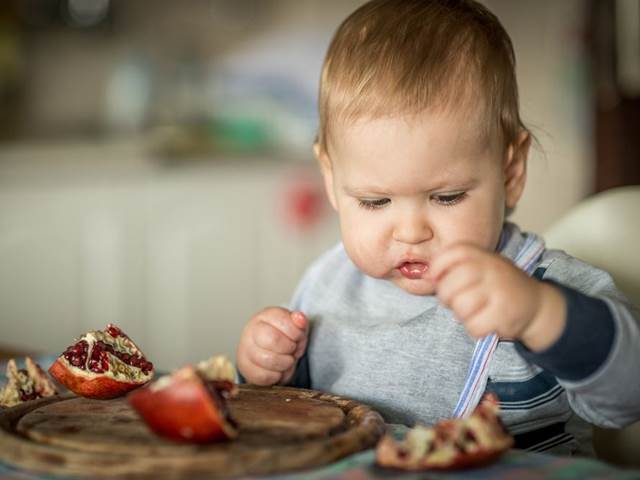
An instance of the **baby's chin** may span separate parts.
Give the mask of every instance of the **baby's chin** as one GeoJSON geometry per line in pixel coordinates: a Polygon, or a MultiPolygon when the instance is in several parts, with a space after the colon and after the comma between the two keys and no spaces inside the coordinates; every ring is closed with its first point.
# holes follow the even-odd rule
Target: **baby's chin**
{"type": "Polygon", "coordinates": [[[401,278],[393,278],[392,281],[394,284],[406,292],[413,295],[424,296],[429,296],[435,294],[435,285],[429,280],[423,278],[415,280],[409,279],[403,277],[401,278]]]}

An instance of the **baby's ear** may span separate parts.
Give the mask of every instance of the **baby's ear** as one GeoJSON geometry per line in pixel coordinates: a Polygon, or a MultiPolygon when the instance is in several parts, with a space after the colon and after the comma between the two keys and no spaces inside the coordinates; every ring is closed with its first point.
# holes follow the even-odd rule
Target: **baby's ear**
{"type": "Polygon", "coordinates": [[[505,193],[506,206],[509,210],[515,208],[523,192],[526,183],[528,154],[531,142],[531,136],[529,132],[523,129],[518,134],[514,142],[507,147],[504,169],[505,193]]]}
{"type": "Polygon", "coordinates": [[[335,196],[333,176],[333,170],[331,161],[325,149],[322,148],[316,140],[313,146],[315,156],[320,166],[321,172],[323,176],[326,194],[334,210],[337,210],[337,205],[335,196]]]}

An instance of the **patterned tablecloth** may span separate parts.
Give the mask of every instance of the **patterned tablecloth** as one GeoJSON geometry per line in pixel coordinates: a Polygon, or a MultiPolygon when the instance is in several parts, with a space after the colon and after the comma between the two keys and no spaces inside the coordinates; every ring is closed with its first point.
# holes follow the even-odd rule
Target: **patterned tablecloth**
{"type": "MultiPolygon", "coordinates": [[[[347,457],[337,462],[321,468],[280,475],[272,475],[264,478],[283,480],[301,479],[310,480],[354,480],[375,479],[386,480],[397,478],[404,480],[413,480],[444,479],[448,480],[469,479],[525,480],[552,479],[640,479],[640,470],[623,470],[593,459],[566,457],[561,457],[545,454],[514,450],[508,452],[496,463],[480,468],[448,473],[434,472],[408,473],[387,470],[374,466],[374,450],[367,450],[347,457]]],[[[51,480],[64,478],[56,476],[37,474],[18,469],[0,462],[0,480],[51,480]]],[[[5,379],[6,362],[0,362],[0,384],[4,383],[5,379]]],[[[36,359],[45,369],[49,366],[53,358],[48,357],[36,359]]]]}

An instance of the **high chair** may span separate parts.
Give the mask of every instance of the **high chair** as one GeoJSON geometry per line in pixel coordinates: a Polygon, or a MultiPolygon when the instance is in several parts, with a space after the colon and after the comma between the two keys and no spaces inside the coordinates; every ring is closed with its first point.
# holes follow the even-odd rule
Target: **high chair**
{"type": "MultiPolygon", "coordinates": [[[[637,308],[640,308],[640,185],[610,189],[586,198],[550,227],[544,235],[548,248],[562,249],[571,255],[610,272],[617,286],[637,308]]],[[[640,422],[622,429],[610,429],[594,428],[594,446],[599,458],[618,465],[640,467],[640,422]]]]}

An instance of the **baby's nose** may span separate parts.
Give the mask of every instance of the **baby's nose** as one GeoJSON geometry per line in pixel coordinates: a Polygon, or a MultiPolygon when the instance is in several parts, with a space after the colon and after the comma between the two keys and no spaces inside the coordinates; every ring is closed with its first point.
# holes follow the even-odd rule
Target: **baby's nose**
{"type": "Polygon", "coordinates": [[[395,241],[408,244],[418,244],[430,240],[433,236],[433,231],[427,219],[419,212],[413,212],[410,214],[405,215],[397,221],[394,229],[393,238],[395,241]]]}

